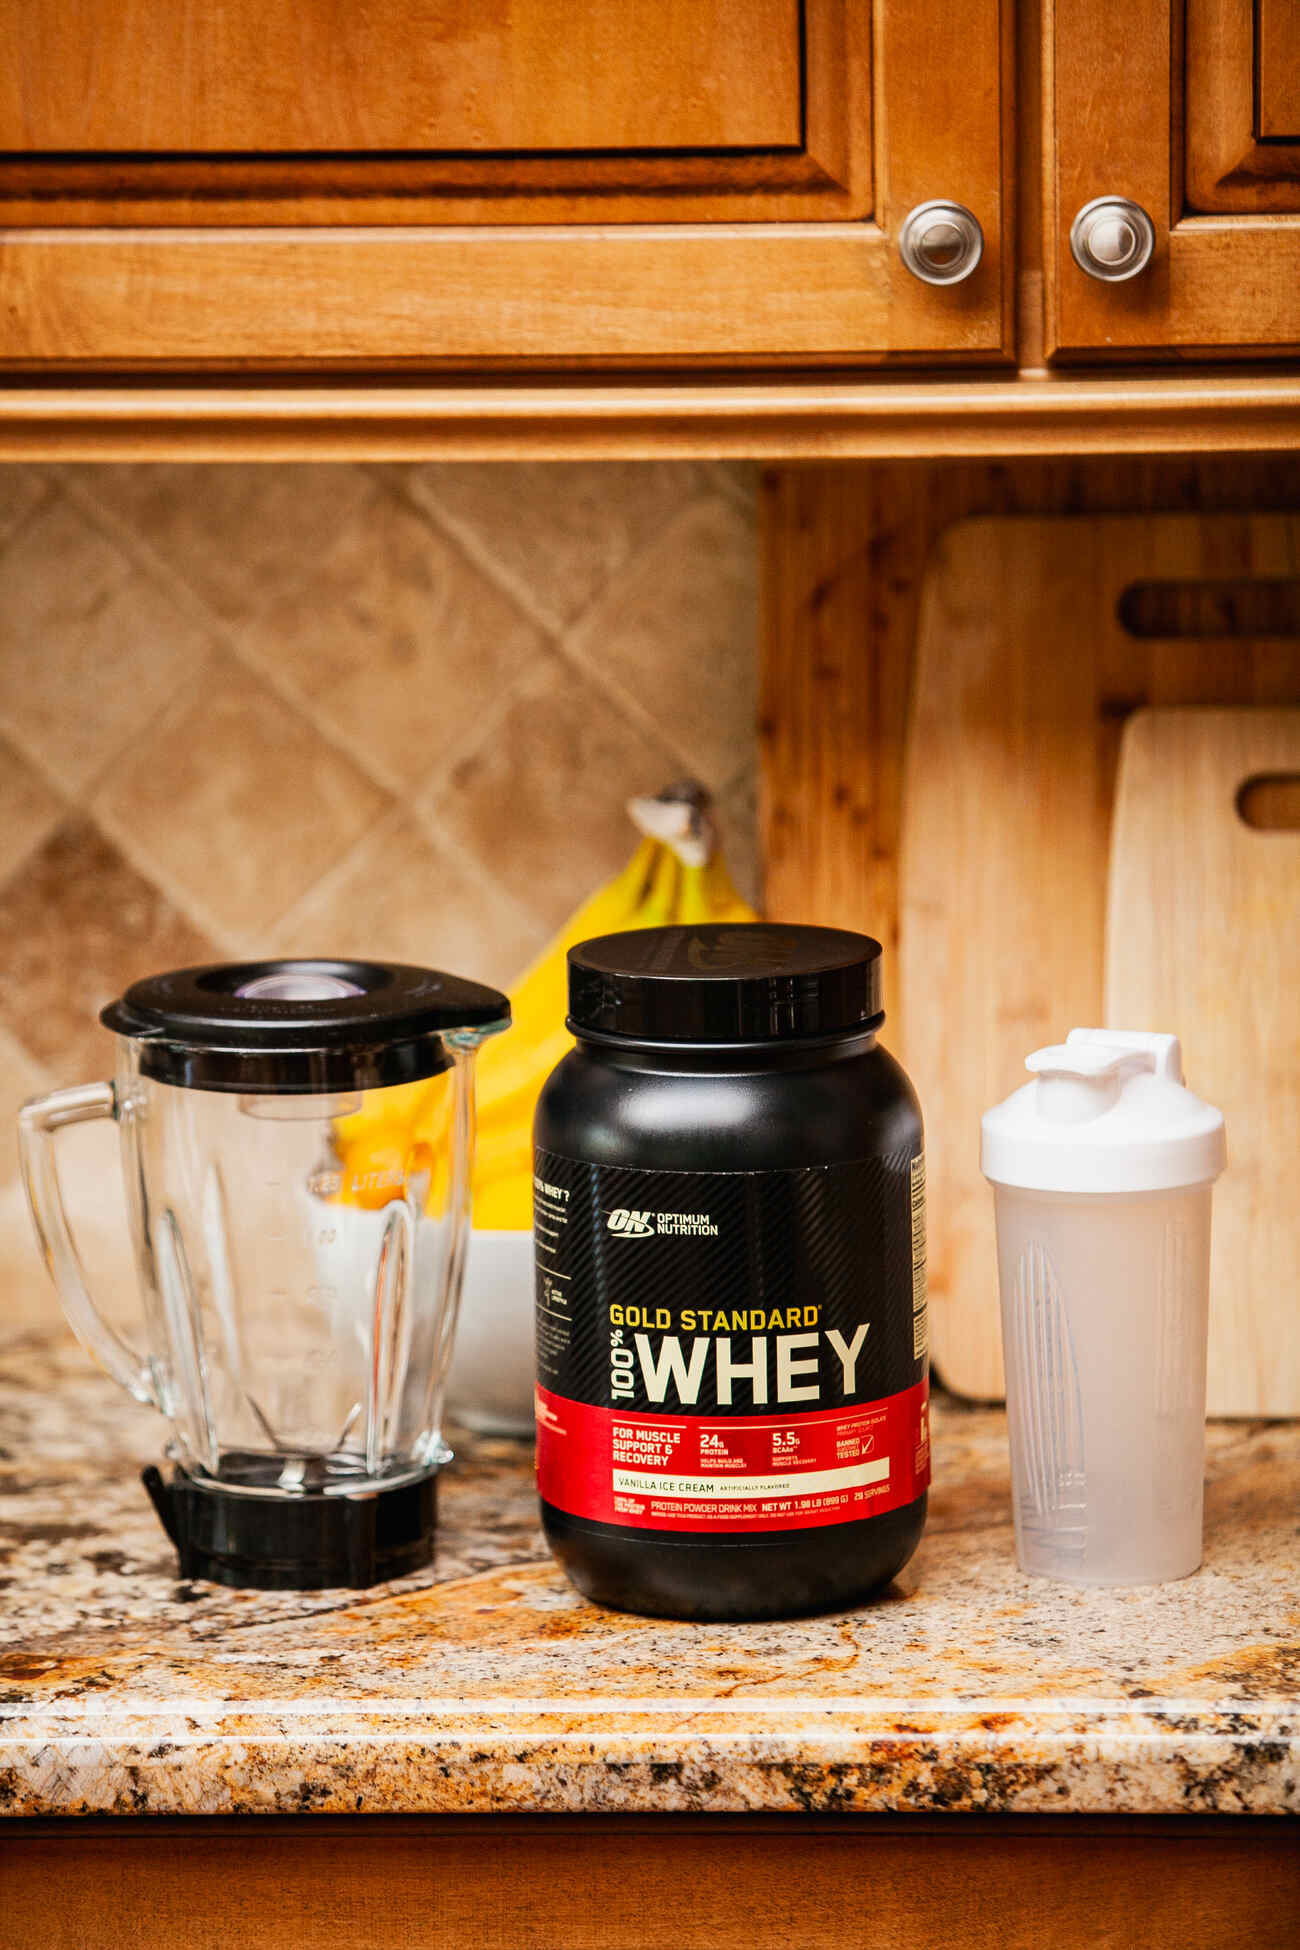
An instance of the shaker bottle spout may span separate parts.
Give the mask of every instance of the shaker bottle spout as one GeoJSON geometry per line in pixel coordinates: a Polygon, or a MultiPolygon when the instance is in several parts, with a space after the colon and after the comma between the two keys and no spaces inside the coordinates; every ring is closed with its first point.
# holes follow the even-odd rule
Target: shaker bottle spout
{"type": "MultiPolygon", "coordinates": [[[[1122,1050],[1149,1059],[1144,1065],[1156,1075],[1180,1085],[1184,1083],[1181,1043],[1177,1035],[1166,1032],[1115,1030],[1111,1029],[1073,1028],[1068,1035],[1065,1048],[1073,1051],[1096,1047],[1122,1050]]],[[[1026,1060],[1026,1068],[1035,1067],[1032,1057],[1026,1060]]]]}
{"type": "Polygon", "coordinates": [[[1125,1076],[1146,1072],[1182,1084],[1181,1048],[1177,1036],[1148,1032],[1112,1032],[1075,1029],[1064,1044],[1049,1046],[1034,1052],[1025,1059],[1025,1068],[1040,1079],[1035,1101],[1038,1114],[1053,1123],[1082,1123],[1100,1115],[1118,1101],[1125,1076]]]}

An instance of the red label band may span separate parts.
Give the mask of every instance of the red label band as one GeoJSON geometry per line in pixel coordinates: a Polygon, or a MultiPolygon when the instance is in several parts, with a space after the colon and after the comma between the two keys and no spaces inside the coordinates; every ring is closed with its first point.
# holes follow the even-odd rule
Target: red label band
{"type": "Polygon", "coordinates": [[[866,1518],[902,1507],[920,1496],[930,1481],[927,1379],[879,1401],[783,1417],[665,1416],[588,1405],[536,1388],[538,1488],[543,1499],[570,1514],[619,1527],[696,1532],[763,1532],[809,1528],[866,1518]]]}

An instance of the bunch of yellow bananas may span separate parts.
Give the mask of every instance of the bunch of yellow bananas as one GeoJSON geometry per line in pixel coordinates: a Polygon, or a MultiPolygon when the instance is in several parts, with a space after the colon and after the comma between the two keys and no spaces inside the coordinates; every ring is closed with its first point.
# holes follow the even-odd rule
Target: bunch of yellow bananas
{"type": "MultiPolygon", "coordinates": [[[[718,847],[707,794],[694,784],[672,787],[654,799],[633,799],[627,811],[644,836],[625,868],[581,905],[511,990],[512,1029],[484,1044],[477,1059],[477,1136],[473,1180],[474,1226],[487,1230],[527,1230],[532,1224],[532,1120],[539,1093],[551,1070],[573,1045],[567,1028],[567,949],[581,940],[617,931],[678,923],[749,921],[758,918],[735,890],[718,847]]],[[[450,1095],[446,1077],[374,1094],[356,1115],[337,1121],[334,1136],[341,1163],[345,1202],[365,1202],[347,1187],[382,1182],[385,1169],[425,1154],[431,1173],[429,1209],[439,1210],[443,1197],[450,1095]]]]}

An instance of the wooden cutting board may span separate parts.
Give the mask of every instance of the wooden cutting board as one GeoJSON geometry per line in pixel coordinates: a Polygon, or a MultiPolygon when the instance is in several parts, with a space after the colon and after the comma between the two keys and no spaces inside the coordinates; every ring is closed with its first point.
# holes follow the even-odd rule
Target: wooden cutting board
{"type": "Polygon", "coordinates": [[[1300,709],[1141,711],[1126,726],[1120,762],[1109,878],[1105,991],[1107,1022],[1177,1029],[1189,1084],[1225,1113],[1230,1165],[1215,1192],[1212,1228],[1211,1310],[1207,1392],[1211,1412],[1234,1415],[1300,1414],[1300,1195],[1295,1178],[1300,1156],[1300,829],[1296,804],[1285,805],[1285,781],[1300,785],[1300,709]],[[1290,825],[1259,830],[1239,812],[1239,794],[1245,811],[1290,825]]]}
{"type": "Polygon", "coordinates": [[[1123,722],[1142,705],[1300,702],[1300,636],[1245,639],[1216,624],[1239,578],[1290,579],[1300,573],[1300,516],[1135,516],[979,520],[949,529],[932,556],[923,589],[904,780],[900,921],[900,1053],[919,1090],[926,1121],[930,1207],[931,1343],[936,1369],[949,1386],[970,1397],[995,1398],[1003,1392],[991,1194],[978,1167],[980,1115],[1024,1080],[1028,1052],[1103,1019],[1104,919],[1112,800],[1123,722]],[[1120,620],[1121,600],[1131,618],[1134,605],[1161,636],[1136,634],[1120,620]]]}

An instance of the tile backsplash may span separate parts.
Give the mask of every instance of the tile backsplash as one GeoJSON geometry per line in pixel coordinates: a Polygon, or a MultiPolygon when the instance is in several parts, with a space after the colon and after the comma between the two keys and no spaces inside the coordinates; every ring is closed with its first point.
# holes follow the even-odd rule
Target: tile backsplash
{"type": "Polygon", "coordinates": [[[110,1039],[94,1025],[98,1008],[133,977],[174,963],[259,953],[367,952],[439,964],[506,985],[582,897],[623,862],[635,841],[622,802],[690,772],[717,793],[735,876],[752,898],[755,891],[756,550],[753,470],[718,464],[0,467],[0,1186],[13,1178],[12,1112],[35,1089],[104,1074],[110,1039]]]}

